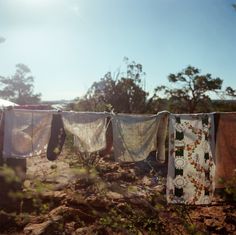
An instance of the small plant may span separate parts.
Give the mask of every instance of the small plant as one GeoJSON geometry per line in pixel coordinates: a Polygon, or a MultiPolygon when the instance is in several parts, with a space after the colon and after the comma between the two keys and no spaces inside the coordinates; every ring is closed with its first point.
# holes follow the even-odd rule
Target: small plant
{"type": "Polygon", "coordinates": [[[232,200],[232,201],[236,201],[236,168],[234,171],[233,177],[231,179],[224,182],[225,186],[224,193],[225,199],[232,200]]]}
{"type": "Polygon", "coordinates": [[[15,171],[11,168],[5,165],[1,166],[0,167],[0,177],[2,177],[5,181],[5,182],[9,184],[12,183],[19,183],[20,181],[19,177],[17,176],[15,171]]]}

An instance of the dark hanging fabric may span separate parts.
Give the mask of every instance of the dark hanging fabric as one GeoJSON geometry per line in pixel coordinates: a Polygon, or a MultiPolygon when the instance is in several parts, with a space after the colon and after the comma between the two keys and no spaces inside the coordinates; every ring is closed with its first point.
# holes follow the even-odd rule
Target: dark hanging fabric
{"type": "Polygon", "coordinates": [[[216,142],[216,141],[218,130],[220,119],[220,113],[214,113],[214,121],[215,135],[214,134],[215,144],[216,142]]]}
{"type": "Polygon", "coordinates": [[[52,161],[57,159],[62,150],[62,148],[64,144],[66,136],[63,123],[62,118],[60,113],[55,113],[57,114],[53,114],[51,129],[51,134],[48,145],[47,152],[47,158],[52,161]]]}
{"type": "Polygon", "coordinates": [[[217,133],[216,136],[216,150],[215,154],[216,158],[216,174],[215,178],[216,188],[224,188],[226,185],[227,181],[231,180],[235,173],[236,167],[236,133],[236,112],[232,113],[219,113],[215,115],[215,121],[217,133]]]}

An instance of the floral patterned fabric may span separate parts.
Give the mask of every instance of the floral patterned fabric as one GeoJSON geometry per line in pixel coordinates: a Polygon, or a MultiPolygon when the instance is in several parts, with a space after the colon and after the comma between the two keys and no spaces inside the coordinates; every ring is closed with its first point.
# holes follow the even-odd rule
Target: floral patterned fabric
{"type": "Polygon", "coordinates": [[[209,114],[201,114],[177,115],[171,114],[169,122],[169,159],[168,166],[167,189],[167,201],[170,203],[195,204],[208,204],[211,202],[214,191],[214,186],[215,164],[213,157],[214,143],[214,123],[213,115],[209,114]]]}

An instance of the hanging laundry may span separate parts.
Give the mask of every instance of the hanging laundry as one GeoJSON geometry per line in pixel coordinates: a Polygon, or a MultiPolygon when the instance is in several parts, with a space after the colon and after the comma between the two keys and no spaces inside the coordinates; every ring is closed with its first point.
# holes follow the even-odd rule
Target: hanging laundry
{"type": "Polygon", "coordinates": [[[3,148],[4,132],[4,111],[0,110],[0,166],[3,165],[3,161],[4,163],[2,156],[3,148]]]}
{"type": "MultiPolygon", "coordinates": [[[[165,128],[161,122],[161,119],[165,113],[161,113],[156,115],[138,115],[118,114],[113,116],[112,118],[113,138],[114,154],[117,161],[130,162],[140,161],[145,160],[148,156],[150,152],[157,150],[157,136],[158,130],[161,126],[163,134],[165,132],[165,128]]],[[[164,159],[164,156],[160,156],[163,154],[164,145],[159,155],[160,159],[164,159]]],[[[161,149],[161,144],[164,144],[164,140],[159,141],[160,147],[161,149]]]]}
{"type": "Polygon", "coordinates": [[[53,114],[53,115],[51,127],[51,134],[48,145],[47,152],[47,158],[52,161],[57,159],[57,158],[61,152],[65,141],[66,135],[64,128],[63,122],[62,120],[61,113],[60,113],[53,114]]]}
{"type": "Polygon", "coordinates": [[[160,118],[159,122],[161,123],[158,125],[157,138],[157,159],[160,163],[164,163],[166,159],[165,154],[166,156],[165,152],[166,146],[165,146],[167,131],[168,122],[169,116],[169,112],[165,111],[163,111],[159,113],[160,118]]]}
{"type": "Polygon", "coordinates": [[[46,155],[47,148],[49,140],[51,127],[52,116],[53,112],[51,111],[22,110],[12,110],[14,109],[5,111],[4,135],[3,154],[3,158],[24,158],[33,156],[46,155]]]}
{"type": "Polygon", "coordinates": [[[112,154],[113,146],[113,141],[112,128],[111,117],[109,117],[111,116],[107,117],[106,122],[106,148],[100,151],[99,150],[99,155],[103,157],[107,155],[108,155],[112,154]]]}
{"type": "Polygon", "coordinates": [[[78,148],[80,152],[85,152],[90,153],[102,150],[106,148],[106,119],[108,116],[108,114],[104,113],[80,112],[62,112],[62,117],[65,129],[67,130],[75,136],[74,144],[78,148]]]}
{"type": "Polygon", "coordinates": [[[167,188],[167,201],[170,203],[197,204],[209,204],[213,198],[214,189],[215,163],[213,158],[214,144],[214,119],[212,114],[189,114],[177,115],[171,114],[169,122],[169,158],[168,165],[167,188]]]}
{"type": "Polygon", "coordinates": [[[216,176],[215,180],[216,184],[216,188],[224,188],[225,184],[228,180],[232,179],[233,175],[236,174],[236,134],[235,136],[236,130],[236,113],[216,113],[215,115],[216,137],[216,176]]]}

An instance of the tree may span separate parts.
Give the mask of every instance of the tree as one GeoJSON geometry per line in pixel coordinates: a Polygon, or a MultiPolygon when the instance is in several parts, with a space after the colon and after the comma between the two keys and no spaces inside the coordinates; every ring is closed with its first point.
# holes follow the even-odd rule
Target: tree
{"type": "Polygon", "coordinates": [[[31,73],[30,69],[25,65],[23,64],[17,64],[16,67],[16,71],[14,75],[10,77],[4,77],[0,76],[0,81],[2,88],[0,91],[0,97],[11,100],[12,101],[18,104],[27,104],[38,103],[40,100],[41,94],[33,94],[33,90],[34,86],[33,87],[34,78],[30,75],[31,73]]]}
{"type": "Polygon", "coordinates": [[[143,79],[145,75],[142,70],[142,65],[134,62],[129,62],[128,58],[125,58],[126,63],[126,71],[123,73],[119,71],[119,72],[112,76],[111,72],[106,73],[103,78],[101,78],[99,82],[94,82],[88,91],[84,98],[78,99],[77,106],[76,104],[78,110],[88,111],[109,111],[114,110],[115,112],[132,113],[141,113],[145,111],[146,106],[146,102],[148,93],[144,91],[141,84],[143,79]]]}
{"type": "Polygon", "coordinates": [[[185,112],[189,113],[198,112],[210,111],[211,100],[209,95],[211,91],[216,93],[221,90],[222,83],[223,81],[219,78],[212,78],[212,74],[208,74],[202,75],[199,69],[191,66],[188,66],[180,72],[176,74],[170,74],[168,77],[169,82],[176,84],[178,86],[175,88],[169,88],[165,86],[156,87],[154,96],[157,97],[159,92],[164,91],[164,95],[169,99],[170,109],[175,112],[185,112]]]}
{"type": "Polygon", "coordinates": [[[234,98],[236,97],[236,90],[230,87],[226,87],[225,92],[227,96],[234,98]]]}

